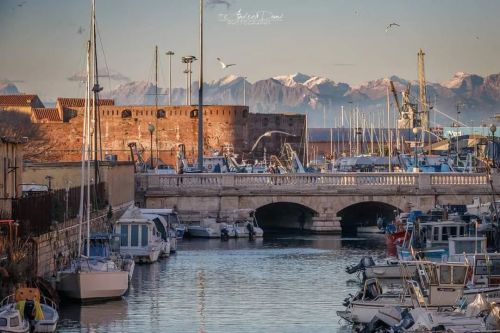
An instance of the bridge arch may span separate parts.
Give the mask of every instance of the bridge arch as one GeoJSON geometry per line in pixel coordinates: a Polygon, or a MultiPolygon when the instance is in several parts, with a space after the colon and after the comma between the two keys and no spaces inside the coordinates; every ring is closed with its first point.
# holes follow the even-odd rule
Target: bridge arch
{"type": "Polygon", "coordinates": [[[288,201],[280,201],[266,204],[257,208],[256,211],[256,217],[260,226],[265,230],[287,229],[292,230],[308,230],[312,224],[313,217],[318,215],[318,212],[309,207],[299,203],[288,201]]]}
{"type": "Polygon", "coordinates": [[[358,226],[376,226],[378,217],[382,218],[387,222],[392,221],[397,213],[398,214],[403,210],[394,205],[395,204],[381,201],[360,201],[345,207],[337,212],[337,216],[341,217],[341,222],[342,232],[345,234],[355,234],[358,226]]]}

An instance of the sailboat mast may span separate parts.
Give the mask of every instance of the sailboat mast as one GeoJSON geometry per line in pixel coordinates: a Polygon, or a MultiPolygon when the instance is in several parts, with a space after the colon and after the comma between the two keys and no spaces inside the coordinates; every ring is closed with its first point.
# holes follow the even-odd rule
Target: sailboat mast
{"type": "Polygon", "coordinates": [[[93,54],[93,69],[92,84],[93,98],[92,102],[93,108],[93,135],[94,139],[93,144],[94,152],[94,188],[97,201],[97,186],[100,181],[99,176],[99,167],[98,163],[99,159],[99,151],[98,146],[100,139],[100,120],[98,108],[99,92],[103,89],[99,86],[98,75],[97,53],[96,32],[96,18],[95,14],[96,10],[95,5],[95,0],[92,0],[92,24],[91,43],[93,54]]]}
{"type": "Polygon", "coordinates": [[[87,79],[86,84],[85,105],[83,119],[82,144],[82,148],[81,150],[82,154],[81,159],[81,176],[80,197],[79,208],[78,245],[78,257],[81,257],[82,241],[82,227],[83,223],[85,186],[86,185],[85,178],[85,164],[88,159],[88,138],[87,134],[88,128],[88,122],[90,111],[90,73],[91,51],[91,44],[90,39],[87,43],[86,67],[87,79]]]}
{"type": "Polygon", "coordinates": [[[199,72],[199,81],[198,114],[198,153],[197,160],[198,168],[202,173],[203,169],[203,150],[204,146],[203,123],[203,66],[203,8],[204,4],[203,0],[200,0],[199,3],[200,8],[199,27],[199,40],[200,54],[199,65],[200,63],[199,72]]]}
{"type": "Polygon", "coordinates": [[[387,123],[388,143],[388,162],[389,172],[393,171],[392,170],[392,135],[390,127],[390,107],[389,92],[389,88],[388,86],[386,91],[387,107],[387,123]]]}
{"type": "MultiPolygon", "coordinates": [[[[159,160],[158,139],[158,118],[156,114],[158,111],[158,46],[155,46],[155,124],[156,130],[155,134],[156,154],[156,167],[158,167],[159,160]]],[[[153,165],[153,161],[151,161],[151,166],[153,165]]],[[[152,155],[151,158],[152,160],[152,155]]]]}

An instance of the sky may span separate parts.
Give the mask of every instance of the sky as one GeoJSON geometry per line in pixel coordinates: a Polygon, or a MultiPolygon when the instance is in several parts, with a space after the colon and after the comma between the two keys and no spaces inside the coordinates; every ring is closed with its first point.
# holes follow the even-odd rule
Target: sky
{"type": "MultiPolygon", "coordinates": [[[[215,80],[229,74],[246,76],[250,82],[275,76],[301,72],[355,85],[374,79],[395,75],[408,79],[417,79],[417,53],[420,47],[426,52],[426,77],[429,82],[442,82],[451,78],[457,71],[486,75],[500,72],[500,38],[498,40],[500,4],[497,0],[239,0],[205,0],[204,35],[204,81],[215,80]],[[236,66],[223,70],[217,61],[217,57],[236,66]],[[400,24],[385,32],[386,26],[392,22],[400,24]]],[[[45,102],[60,97],[84,97],[84,88],[74,76],[85,71],[85,46],[89,36],[90,12],[91,0],[0,0],[0,81],[11,81],[23,91],[40,95],[45,102]]],[[[160,57],[159,86],[167,87],[168,65],[166,51],[171,50],[175,53],[172,59],[172,85],[179,88],[185,84],[184,67],[180,60],[181,55],[199,55],[199,0],[97,0],[97,17],[99,36],[99,68],[109,68],[111,78],[102,79],[105,91],[129,80],[154,82],[154,46],[158,45],[160,57]]],[[[198,62],[194,64],[193,81],[198,79],[198,62]]]]}

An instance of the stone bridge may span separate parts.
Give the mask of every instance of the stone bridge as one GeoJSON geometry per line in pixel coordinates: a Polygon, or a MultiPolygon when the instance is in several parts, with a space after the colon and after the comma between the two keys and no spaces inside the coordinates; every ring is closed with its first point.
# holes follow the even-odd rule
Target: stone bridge
{"type": "Polygon", "coordinates": [[[413,207],[425,211],[437,205],[458,204],[472,204],[474,197],[479,197],[482,203],[492,201],[493,194],[500,188],[500,175],[453,173],[336,173],[332,174],[286,174],[282,175],[260,174],[198,174],[166,175],[140,174],[136,175],[136,201],[142,206],[150,208],[175,207],[185,221],[198,221],[205,216],[217,217],[226,220],[235,219],[236,211],[240,209],[255,209],[259,222],[265,227],[271,227],[303,229],[319,233],[338,233],[343,229],[355,228],[357,224],[374,225],[377,217],[393,218],[395,211],[408,211],[413,207]]]}

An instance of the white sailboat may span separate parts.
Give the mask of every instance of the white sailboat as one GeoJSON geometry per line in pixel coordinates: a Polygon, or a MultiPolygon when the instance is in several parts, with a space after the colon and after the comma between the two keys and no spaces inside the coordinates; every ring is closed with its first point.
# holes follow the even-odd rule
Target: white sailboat
{"type": "Polygon", "coordinates": [[[95,157],[94,164],[97,169],[97,152],[92,150],[92,144],[97,142],[97,135],[94,136],[94,142],[91,137],[98,129],[98,124],[91,121],[96,119],[97,111],[99,86],[97,76],[95,32],[95,0],[92,0],[92,32],[91,39],[88,43],[87,58],[87,85],[82,146],[81,183],[79,218],[79,230],[78,257],[71,261],[69,267],[57,273],[56,287],[58,291],[66,297],[82,301],[99,300],[118,298],[124,295],[128,289],[129,273],[119,267],[115,261],[108,258],[90,256],[90,192],[91,178],[90,169],[91,165],[90,160],[93,152],[95,157]],[[93,108],[90,107],[90,87],[91,81],[90,77],[91,51],[93,51],[94,65],[92,85],[93,97],[93,108]],[[86,241],[85,254],[82,254],[82,225],[86,223],[86,241]],[[85,215],[84,212],[84,193],[85,185],[87,190],[85,215]]]}

